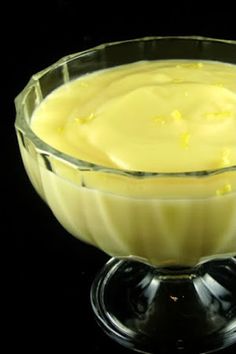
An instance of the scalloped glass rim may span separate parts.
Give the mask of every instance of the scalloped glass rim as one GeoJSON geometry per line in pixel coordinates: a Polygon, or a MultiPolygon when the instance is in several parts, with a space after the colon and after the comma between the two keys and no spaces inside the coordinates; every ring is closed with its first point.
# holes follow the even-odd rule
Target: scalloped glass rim
{"type": "Polygon", "coordinates": [[[125,40],[105,43],[88,49],[65,56],[46,68],[32,76],[27,84],[20,94],[15,98],[16,114],[15,128],[20,131],[31,141],[32,141],[38,152],[46,155],[51,156],[80,170],[87,171],[98,171],[109,173],[122,175],[139,178],[162,177],[206,177],[228,172],[236,171],[236,165],[223,168],[204,170],[180,172],[161,172],[155,171],[151,172],[127,170],[109,167],[93,163],[75,158],[54,148],[39,138],[31,129],[29,124],[27,123],[22,110],[25,98],[38,79],[42,77],[50,71],[55,69],[71,60],[92,52],[102,50],[107,47],[124,43],[133,42],[137,42],[154,40],[173,39],[205,41],[218,42],[235,45],[236,47],[236,40],[230,40],[207,37],[199,36],[151,36],[147,37],[125,40]]]}

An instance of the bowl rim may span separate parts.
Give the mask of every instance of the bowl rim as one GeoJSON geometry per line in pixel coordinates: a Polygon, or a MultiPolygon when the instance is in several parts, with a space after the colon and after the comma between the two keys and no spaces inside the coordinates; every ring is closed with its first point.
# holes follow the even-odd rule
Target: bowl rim
{"type": "Polygon", "coordinates": [[[130,170],[106,166],[76,158],[66,153],[64,153],[45,142],[35,134],[27,122],[23,112],[25,98],[30,91],[37,83],[40,78],[50,71],[52,71],[70,61],[86,55],[95,51],[99,51],[103,50],[107,47],[113,46],[121,44],[155,40],[179,40],[190,40],[216,42],[223,43],[236,46],[236,40],[215,38],[209,37],[191,35],[193,36],[149,36],[131,39],[103,43],[84,50],[80,51],[64,56],[44,69],[32,75],[29,81],[20,93],[16,96],[15,101],[16,114],[15,125],[15,129],[30,141],[32,142],[35,147],[37,152],[45,156],[49,157],[53,156],[53,158],[82,171],[92,171],[122,175],[130,177],[141,178],[166,177],[187,177],[206,177],[228,172],[232,172],[236,171],[236,165],[235,165],[213,169],[177,172],[164,172],[152,171],[150,172],[134,170],[130,170]]]}

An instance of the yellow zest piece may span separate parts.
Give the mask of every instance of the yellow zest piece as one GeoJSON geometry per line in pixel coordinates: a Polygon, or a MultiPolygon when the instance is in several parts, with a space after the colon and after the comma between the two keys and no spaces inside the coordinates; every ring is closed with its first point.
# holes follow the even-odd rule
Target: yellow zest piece
{"type": "Polygon", "coordinates": [[[90,122],[93,118],[94,120],[94,115],[92,112],[89,116],[81,117],[79,117],[75,118],[75,121],[80,124],[84,124],[90,122]]]}
{"type": "Polygon", "coordinates": [[[183,133],[182,133],[180,138],[181,146],[186,149],[190,148],[189,147],[190,135],[187,131],[183,133]]]}
{"type": "Polygon", "coordinates": [[[220,82],[216,83],[214,83],[215,86],[222,87],[226,87],[220,82]]]}
{"type": "Polygon", "coordinates": [[[175,66],[178,68],[184,67],[183,68],[197,69],[201,69],[203,67],[203,63],[199,62],[195,63],[186,63],[175,66]]]}
{"type": "Polygon", "coordinates": [[[182,115],[180,111],[178,110],[174,110],[173,112],[172,110],[171,116],[173,119],[177,121],[182,120],[182,115]]]}
{"type": "Polygon", "coordinates": [[[219,119],[217,120],[231,118],[233,116],[233,112],[231,111],[220,111],[218,112],[212,112],[206,113],[206,117],[208,120],[212,120],[219,119]]]}
{"type": "Polygon", "coordinates": [[[184,132],[183,134],[182,132],[180,139],[181,145],[184,149],[188,149],[189,145],[190,135],[188,132],[184,132]]]}
{"type": "Polygon", "coordinates": [[[154,122],[156,122],[162,125],[166,124],[166,121],[164,117],[162,116],[157,116],[153,118],[154,122]]]}
{"type": "Polygon", "coordinates": [[[88,83],[86,83],[82,81],[80,83],[80,87],[88,87],[89,86],[88,83]]]}
{"type": "Polygon", "coordinates": [[[232,150],[228,148],[224,148],[222,152],[221,163],[221,167],[226,167],[230,165],[231,163],[230,157],[231,151],[232,150]]]}
{"type": "Polygon", "coordinates": [[[216,191],[216,195],[221,196],[226,194],[232,191],[232,187],[231,184],[227,183],[229,184],[226,184],[222,187],[217,189],[216,191]]]}
{"type": "Polygon", "coordinates": [[[203,67],[203,63],[199,62],[197,64],[197,68],[202,68],[203,67]]]}

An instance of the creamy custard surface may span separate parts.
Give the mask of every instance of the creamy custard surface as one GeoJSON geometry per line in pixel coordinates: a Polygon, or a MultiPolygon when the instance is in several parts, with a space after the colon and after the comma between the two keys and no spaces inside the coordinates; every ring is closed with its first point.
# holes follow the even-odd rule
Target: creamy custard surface
{"type": "Polygon", "coordinates": [[[32,128],[39,137],[57,149],[80,159],[109,167],[130,170],[152,172],[180,172],[215,169],[236,164],[236,66],[217,62],[167,61],[142,62],[126,65],[85,76],[59,88],[46,98],[34,113],[32,124],[32,128]]]}

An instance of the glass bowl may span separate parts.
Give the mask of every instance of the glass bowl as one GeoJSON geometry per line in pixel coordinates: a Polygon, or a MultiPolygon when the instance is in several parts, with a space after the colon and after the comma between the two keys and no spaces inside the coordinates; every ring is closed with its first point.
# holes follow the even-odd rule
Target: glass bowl
{"type": "Polygon", "coordinates": [[[198,37],[150,37],[140,39],[104,44],[86,51],[67,56],[44,70],[34,75],[16,99],[16,130],[22,159],[28,175],[35,189],[48,205],[63,227],[75,237],[99,248],[113,257],[105,266],[94,281],[91,291],[91,302],[98,321],[107,334],[125,346],[144,353],[188,352],[193,347],[199,352],[209,352],[236,343],[236,262],[234,256],[236,252],[236,166],[204,171],[177,173],[167,173],[119,170],[77,159],[53,148],[35,135],[30,126],[32,114],[45,97],[58,87],[85,74],[99,70],[142,60],[181,59],[214,60],[236,64],[236,42],[198,37]]]}

